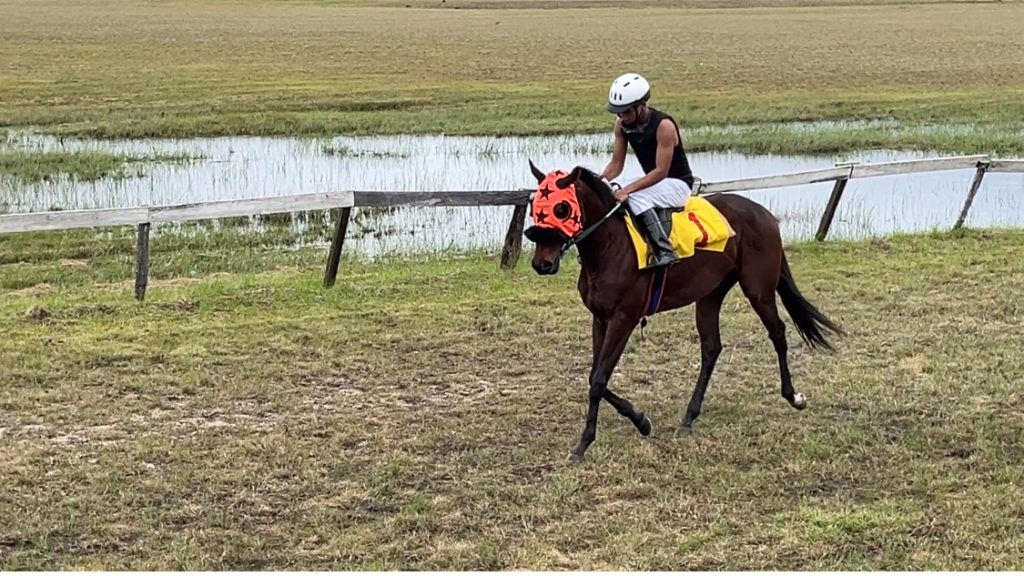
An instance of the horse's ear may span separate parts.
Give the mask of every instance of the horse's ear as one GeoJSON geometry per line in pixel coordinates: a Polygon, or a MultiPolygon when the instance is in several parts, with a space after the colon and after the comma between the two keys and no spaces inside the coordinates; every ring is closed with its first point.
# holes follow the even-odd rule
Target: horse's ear
{"type": "Polygon", "coordinates": [[[532,173],[539,183],[543,181],[547,176],[533,164],[532,160],[530,160],[529,165],[532,173]]]}
{"type": "Polygon", "coordinates": [[[576,166],[572,171],[572,172],[556,181],[556,186],[563,189],[573,184],[578,180],[582,170],[581,166],[576,166]]]}

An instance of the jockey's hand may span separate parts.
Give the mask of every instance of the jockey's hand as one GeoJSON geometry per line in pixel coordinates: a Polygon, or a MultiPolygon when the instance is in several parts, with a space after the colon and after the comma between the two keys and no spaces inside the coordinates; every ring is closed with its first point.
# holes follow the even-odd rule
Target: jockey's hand
{"type": "Polygon", "coordinates": [[[627,199],[629,194],[628,190],[624,188],[617,189],[613,193],[614,198],[620,203],[624,203],[627,199]]]}

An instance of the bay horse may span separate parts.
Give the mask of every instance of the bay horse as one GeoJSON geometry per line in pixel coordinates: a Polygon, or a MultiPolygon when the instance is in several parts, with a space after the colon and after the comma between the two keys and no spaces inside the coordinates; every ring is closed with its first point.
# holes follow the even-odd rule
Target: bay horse
{"type": "MultiPolygon", "coordinates": [[[[635,327],[652,311],[647,309],[652,271],[640,269],[624,216],[610,186],[595,173],[579,165],[568,174],[558,170],[546,175],[530,161],[529,166],[538,183],[534,206],[540,194],[551,195],[553,184],[565,200],[554,206],[553,214],[534,214],[534,224],[523,233],[536,245],[531,266],[539,275],[556,275],[562,254],[571,246],[576,245],[581,266],[577,287],[583,303],[592,315],[592,363],[589,378],[589,406],[582,435],[569,460],[579,463],[595,439],[599,406],[602,398],[631,422],[644,437],[651,433],[651,421],[624,398],[609,390],[609,380],[635,327]],[[571,226],[553,226],[559,219],[571,226]],[[570,236],[566,229],[578,231],[570,236]]],[[[741,195],[718,194],[705,197],[726,219],[736,235],[728,239],[723,252],[700,250],[666,267],[660,303],[655,313],[695,304],[696,327],[701,345],[701,369],[680,429],[690,432],[700,412],[711,375],[722,348],[719,318],[725,296],[737,283],[764,325],[778,357],[782,395],[797,411],[807,407],[804,395],[794,391],[787,360],[786,328],[777,310],[775,296],[777,292],[804,342],[813,350],[833,350],[825,332],[843,336],[844,331],[806,299],[798,289],[785,256],[777,219],[763,206],[741,195]]]]}

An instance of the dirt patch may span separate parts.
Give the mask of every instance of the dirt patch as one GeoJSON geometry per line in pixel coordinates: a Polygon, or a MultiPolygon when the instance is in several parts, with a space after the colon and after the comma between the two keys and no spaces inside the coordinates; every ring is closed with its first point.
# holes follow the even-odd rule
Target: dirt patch
{"type": "Polygon", "coordinates": [[[26,320],[40,322],[44,321],[50,318],[52,315],[48,310],[40,306],[32,306],[22,315],[26,320]]]}
{"type": "Polygon", "coordinates": [[[29,297],[36,298],[48,295],[54,289],[52,285],[48,283],[42,283],[32,286],[11,292],[11,295],[21,297],[29,297]]]}

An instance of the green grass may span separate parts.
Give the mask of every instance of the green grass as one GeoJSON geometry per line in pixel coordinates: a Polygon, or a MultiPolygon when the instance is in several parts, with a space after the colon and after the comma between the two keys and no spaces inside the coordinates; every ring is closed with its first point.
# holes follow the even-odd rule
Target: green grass
{"type": "Polygon", "coordinates": [[[786,124],[778,125],[753,125],[734,127],[711,126],[692,130],[686,140],[688,150],[696,152],[730,150],[751,154],[842,154],[858,150],[883,149],[936,151],[945,153],[970,154],[980,150],[986,153],[1009,155],[1024,152],[1024,138],[1020,137],[1024,126],[1011,123],[995,125],[915,124],[889,122],[881,125],[859,127],[840,123],[820,128],[786,124]]]}
{"type": "Polygon", "coordinates": [[[384,2],[146,2],[0,0],[0,55],[19,65],[6,69],[0,88],[0,126],[40,126],[55,133],[106,138],[163,136],[385,134],[443,132],[450,134],[558,134],[610,130],[611,118],[602,108],[610,80],[628,68],[645,73],[655,85],[652,103],[676,115],[687,131],[704,129],[693,144],[699,149],[797,152],[872,147],[929,149],[951,153],[1024,153],[1024,70],[1018,65],[1024,58],[1024,6],[1021,2],[919,3],[884,2],[858,6],[848,2],[652,1],[627,10],[599,1],[514,3],[484,0],[384,2]],[[892,123],[866,131],[828,128],[793,135],[780,122],[871,119],[892,123]],[[647,37],[666,39],[662,49],[636,53],[634,37],[621,30],[644,30],[647,37]],[[967,127],[953,136],[933,126],[967,127]],[[728,127],[737,125],[752,127],[737,137],[728,127]]]}
{"type": "Polygon", "coordinates": [[[690,308],[658,315],[631,342],[611,385],[653,418],[654,434],[647,439],[603,405],[597,441],[581,467],[564,460],[584,425],[590,319],[575,293],[577,262],[568,258],[558,276],[538,277],[524,261],[513,271],[500,271],[495,255],[376,263],[346,260],[335,288],[321,288],[324,250],[279,251],[224,238],[218,244],[188,245],[171,237],[153,240],[154,273],[145,303],[131,299],[131,243],[89,241],[88,234],[49,235],[0,245],[0,375],[0,567],[7,569],[681,569],[1010,570],[1024,567],[1024,498],[1019,477],[1024,432],[1019,288],[1024,280],[1024,231],[977,230],[856,242],[799,243],[787,249],[801,291],[849,332],[834,355],[810,354],[789,330],[795,387],[809,397],[809,409],[796,413],[780,398],[774,352],[755,315],[738,291],[727,299],[723,315],[723,351],[694,437],[673,438],[695,378],[700,356],[690,308]]]}
{"type": "Polygon", "coordinates": [[[8,149],[0,148],[0,177],[7,177],[21,184],[27,184],[51,180],[62,175],[76,181],[94,181],[104,179],[122,179],[141,175],[143,169],[140,164],[158,162],[182,162],[192,160],[194,156],[175,154],[162,154],[142,155],[116,154],[98,151],[51,151],[8,149]]]}

